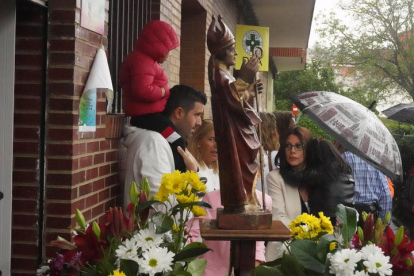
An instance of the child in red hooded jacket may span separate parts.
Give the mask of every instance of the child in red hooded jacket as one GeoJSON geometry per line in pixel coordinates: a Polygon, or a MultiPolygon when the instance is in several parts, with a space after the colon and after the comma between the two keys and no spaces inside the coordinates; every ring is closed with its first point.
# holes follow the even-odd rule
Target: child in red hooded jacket
{"type": "Polygon", "coordinates": [[[168,86],[168,78],[160,64],[166,60],[170,51],[179,46],[179,40],[177,35],[171,26],[163,21],[155,20],[150,22],[142,29],[133,51],[126,56],[120,69],[120,84],[123,89],[123,108],[125,115],[131,117],[131,125],[141,128],[158,132],[165,137],[170,144],[173,153],[176,169],[184,172],[186,169],[183,158],[177,151],[178,146],[185,150],[185,141],[176,131],[175,127],[170,120],[161,114],[164,109],[170,93],[168,86]]]}

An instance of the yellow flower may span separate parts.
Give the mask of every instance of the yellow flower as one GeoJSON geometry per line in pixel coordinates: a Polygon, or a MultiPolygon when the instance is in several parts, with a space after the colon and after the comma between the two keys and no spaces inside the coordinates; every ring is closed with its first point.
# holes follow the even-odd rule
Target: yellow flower
{"type": "Polygon", "coordinates": [[[336,249],[337,245],[337,243],[335,242],[331,242],[329,245],[329,251],[331,251],[335,249],[336,249]]]}
{"type": "Polygon", "coordinates": [[[200,181],[199,175],[196,172],[188,171],[183,174],[183,178],[185,179],[187,183],[191,185],[193,189],[197,191],[206,192],[206,187],[204,183],[200,181]]]}
{"type": "Polygon", "coordinates": [[[181,192],[185,187],[185,180],[180,171],[176,170],[176,171],[172,173],[168,173],[164,174],[160,183],[161,183],[161,187],[162,187],[171,194],[173,194],[181,192]]]}
{"type": "Polygon", "coordinates": [[[292,237],[296,239],[312,239],[316,238],[321,231],[320,220],[314,216],[305,213],[301,215],[300,215],[294,220],[289,224],[289,229],[290,227],[292,237]]]}
{"type": "Polygon", "coordinates": [[[324,216],[323,212],[319,212],[320,222],[321,231],[326,232],[329,234],[333,234],[333,227],[331,221],[329,217],[324,216]]]}
{"type": "Polygon", "coordinates": [[[178,225],[176,224],[173,225],[173,230],[174,232],[178,232],[180,229],[178,225]]]}
{"type": "Polygon", "coordinates": [[[156,195],[155,194],[154,198],[162,202],[166,201],[168,200],[169,192],[164,186],[160,186],[158,191],[156,195]]]}
{"type": "Polygon", "coordinates": [[[204,216],[206,216],[206,213],[204,209],[198,206],[193,206],[191,210],[195,217],[204,216]]]}
{"type": "Polygon", "coordinates": [[[126,274],[117,270],[114,270],[112,275],[111,273],[109,276],[126,276],[126,274]]]}
{"type": "Polygon", "coordinates": [[[178,202],[181,203],[189,203],[198,202],[200,199],[193,193],[188,196],[184,195],[185,194],[177,195],[175,196],[178,202]]]}

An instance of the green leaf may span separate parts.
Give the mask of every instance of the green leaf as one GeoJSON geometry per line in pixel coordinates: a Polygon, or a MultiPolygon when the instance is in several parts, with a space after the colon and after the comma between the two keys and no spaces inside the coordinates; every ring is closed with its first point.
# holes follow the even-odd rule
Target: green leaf
{"type": "Polygon", "coordinates": [[[180,261],[190,262],[197,258],[199,256],[206,253],[206,252],[211,251],[204,243],[197,242],[193,242],[184,247],[181,251],[175,255],[174,260],[175,262],[180,261]]]}
{"type": "Polygon", "coordinates": [[[340,203],[337,207],[336,215],[337,219],[343,223],[342,229],[341,230],[344,241],[346,246],[347,246],[352,239],[357,230],[357,211],[353,208],[347,207],[341,204],[340,203]]]}
{"type": "Polygon", "coordinates": [[[273,267],[271,266],[267,266],[262,264],[255,268],[253,275],[258,276],[270,276],[268,275],[277,276],[284,276],[287,274],[284,274],[284,273],[281,266],[273,267]]]}
{"type": "Polygon", "coordinates": [[[133,275],[137,275],[138,271],[138,265],[135,261],[129,260],[125,260],[121,259],[120,262],[120,268],[119,270],[126,274],[128,276],[133,275]]]}
{"type": "Polygon", "coordinates": [[[281,265],[282,271],[284,276],[290,275],[301,276],[306,276],[305,272],[303,268],[300,264],[298,260],[294,257],[290,255],[286,254],[284,254],[281,261],[281,265]]]}
{"type": "MultiPolygon", "coordinates": [[[[308,269],[319,273],[323,273],[325,269],[325,265],[318,260],[317,255],[317,245],[315,242],[308,240],[294,240],[290,245],[291,251],[293,255],[302,265],[305,269],[308,269]]],[[[295,273],[291,275],[296,275],[295,273]]]]}
{"type": "Polygon", "coordinates": [[[130,200],[133,205],[136,205],[138,202],[138,198],[139,196],[137,184],[133,181],[132,180],[130,187],[129,194],[130,200]]]}
{"type": "Polygon", "coordinates": [[[206,267],[207,263],[207,260],[205,259],[196,259],[188,264],[187,272],[188,271],[193,276],[202,276],[206,267]]]}
{"type": "Polygon", "coordinates": [[[322,236],[317,245],[317,256],[319,260],[323,263],[325,263],[327,254],[330,252],[329,247],[330,249],[330,244],[333,242],[337,242],[337,240],[333,234],[329,234],[322,236]]]}
{"type": "Polygon", "coordinates": [[[148,201],[141,203],[136,207],[135,212],[138,213],[143,210],[150,207],[154,204],[163,204],[163,203],[157,200],[152,200],[148,201]]]}
{"type": "Polygon", "coordinates": [[[152,220],[153,222],[156,226],[156,233],[158,234],[162,234],[168,231],[172,230],[172,229],[174,222],[172,218],[168,216],[161,212],[157,212],[152,216],[152,220]]]}

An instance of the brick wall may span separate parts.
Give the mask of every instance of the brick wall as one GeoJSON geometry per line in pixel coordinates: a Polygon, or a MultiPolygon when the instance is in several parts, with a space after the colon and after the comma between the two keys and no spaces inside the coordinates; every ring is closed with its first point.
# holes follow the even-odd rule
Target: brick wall
{"type": "MultiPolygon", "coordinates": [[[[50,34],[49,97],[49,104],[47,112],[47,168],[46,213],[45,217],[46,225],[46,237],[47,255],[51,257],[56,249],[47,245],[60,234],[69,239],[67,227],[75,225],[74,214],[76,208],[80,209],[88,221],[95,220],[104,221],[104,213],[110,207],[120,205],[120,191],[123,180],[120,176],[124,166],[125,152],[120,143],[119,139],[111,140],[105,139],[106,100],[103,91],[98,91],[97,99],[97,115],[96,120],[97,128],[95,133],[78,133],[79,101],[97,50],[102,45],[107,46],[107,25],[104,37],[80,26],[80,14],[81,10],[80,1],[55,0],[50,2],[50,34]]],[[[109,4],[107,0],[107,9],[109,4]]]]}
{"type": "Polygon", "coordinates": [[[32,4],[18,2],[16,16],[16,49],[15,64],[16,68],[15,81],[14,133],[13,158],[13,184],[12,244],[12,254],[11,267],[14,275],[34,274],[37,266],[38,238],[38,228],[39,210],[38,201],[40,193],[39,185],[40,137],[40,126],[42,110],[42,64],[45,57],[42,54],[45,41],[44,35],[46,31],[43,26],[44,10],[32,4]]]}

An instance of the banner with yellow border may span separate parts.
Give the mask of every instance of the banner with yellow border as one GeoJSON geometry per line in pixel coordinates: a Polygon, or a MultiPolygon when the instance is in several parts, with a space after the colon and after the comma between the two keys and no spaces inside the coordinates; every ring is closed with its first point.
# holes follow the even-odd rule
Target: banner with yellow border
{"type": "Polygon", "coordinates": [[[243,58],[251,58],[253,53],[254,47],[259,46],[263,48],[263,55],[260,61],[259,71],[269,71],[269,28],[267,27],[254,26],[242,25],[237,25],[236,32],[236,49],[238,53],[236,60],[236,64],[235,69],[239,70],[243,62],[243,58]]]}

